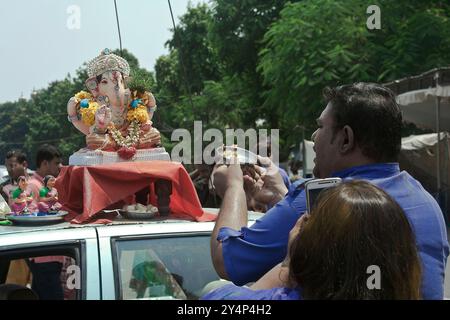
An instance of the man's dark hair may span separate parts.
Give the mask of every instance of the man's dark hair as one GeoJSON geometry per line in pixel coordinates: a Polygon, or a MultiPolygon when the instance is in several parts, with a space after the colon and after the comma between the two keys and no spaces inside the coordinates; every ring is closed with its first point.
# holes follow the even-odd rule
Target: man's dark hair
{"type": "Polygon", "coordinates": [[[331,103],[331,108],[335,124],[335,131],[347,125],[353,129],[356,144],[360,147],[364,155],[378,162],[396,162],[401,148],[401,139],[402,117],[401,111],[396,101],[394,93],[389,89],[377,84],[371,83],[354,83],[356,84],[340,86],[336,88],[325,88],[323,93],[327,103],[331,103]]]}
{"type": "Polygon", "coordinates": [[[25,161],[27,161],[27,157],[25,153],[23,151],[19,150],[11,150],[7,152],[6,157],[7,160],[12,158],[15,157],[17,162],[21,164],[25,161]]]}
{"type": "Polygon", "coordinates": [[[53,146],[47,144],[43,144],[45,145],[40,146],[38,150],[37,149],[36,162],[37,168],[40,168],[41,165],[44,160],[46,160],[49,162],[55,158],[61,158],[61,154],[57,148],[53,146]]]}

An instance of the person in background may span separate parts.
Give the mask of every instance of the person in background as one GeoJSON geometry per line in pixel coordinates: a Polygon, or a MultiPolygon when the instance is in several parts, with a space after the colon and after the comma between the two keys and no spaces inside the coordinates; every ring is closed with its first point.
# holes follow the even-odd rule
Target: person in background
{"type": "Polygon", "coordinates": [[[29,180],[29,188],[33,195],[34,199],[37,204],[40,200],[39,195],[40,190],[44,187],[44,177],[48,175],[54,176],[55,178],[59,175],[62,164],[61,159],[61,154],[59,150],[53,146],[45,144],[38,148],[36,156],[36,170],[29,180]]]}
{"type": "MultiPolygon", "coordinates": [[[[26,154],[20,150],[12,150],[7,152],[5,160],[5,164],[8,172],[9,179],[0,185],[0,191],[5,202],[2,206],[3,214],[11,214],[11,209],[6,203],[6,201],[10,205],[14,203],[12,193],[19,187],[18,183],[19,177],[23,176],[27,181],[28,177],[28,163],[26,154]]],[[[31,274],[25,259],[20,259],[16,260],[11,260],[7,276],[5,283],[26,286],[31,284],[31,274]]]]}
{"type": "Polygon", "coordinates": [[[11,202],[11,192],[18,187],[17,181],[20,176],[24,176],[28,180],[28,166],[27,157],[25,153],[19,150],[11,150],[6,154],[5,163],[8,173],[8,179],[0,185],[0,191],[3,197],[6,201],[11,202]]]}
{"type": "Polygon", "coordinates": [[[211,175],[214,165],[202,164],[195,164],[195,170],[190,173],[190,177],[194,185],[198,196],[201,203],[202,207],[207,208],[217,208],[220,204],[220,200],[214,193],[213,187],[211,183],[211,175]]]}
{"type": "Polygon", "coordinates": [[[326,300],[367,300],[390,299],[413,300],[420,299],[421,265],[415,243],[414,233],[401,207],[384,191],[368,182],[355,180],[346,182],[322,192],[310,214],[306,214],[299,218],[289,235],[288,253],[283,263],[271,270],[259,280],[249,287],[240,287],[233,284],[226,284],[206,294],[202,299],[207,300],[253,300],[290,300],[303,299],[326,300]],[[379,269],[378,280],[376,272],[368,272],[370,267],[379,269]]]}
{"type": "MultiPolygon", "coordinates": [[[[30,259],[29,264],[31,270],[33,274],[33,288],[36,292],[41,293],[43,299],[69,299],[74,297],[74,291],[67,288],[66,284],[67,275],[66,271],[69,266],[76,262],[71,258],[66,256],[46,256],[44,257],[38,257],[30,259]]],[[[60,172],[62,165],[61,153],[56,147],[46,144],[38,148],[36,156],[36,170],[29,180],[29,187],[37,204],[39,200],[40,191],[44,186],[44,178],[49,175],[57,178],[60,172]]]]}

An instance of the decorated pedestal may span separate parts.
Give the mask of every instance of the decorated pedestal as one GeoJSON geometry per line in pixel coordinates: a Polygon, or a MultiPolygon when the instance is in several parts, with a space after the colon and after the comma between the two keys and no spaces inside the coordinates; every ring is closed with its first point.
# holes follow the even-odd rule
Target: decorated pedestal
{"type": "Polygon", "coordinates": [[[176,162],[162,161],[145,162],[126,162],[94,166],[63,166],[56,185],[59,191],[59,200],[65,209],[69,212],[67,219],[74,223],[109,223],[113,217],[100,213],[106,209],[114,209],[114,205],[121,208],[142,189],[148,186],[152,189],[150,196],[150,204],[159,208],[160,214],[165,212],[169,209],[173,217],[183,219],[190,219],[198,221],[213,221],[217,216],[203,211],[194,186],[189,175],[181,163],[176,162]],[[160,198],[160,191],[170,194],[170,202],[160,198]]]}
{"type": "Polygon", "coordinates": [[[97,150],[90,150],[86,148],[80,150],[69,157],[69,165],[86,166],[98,165],[116,163],[120,162],[141,161],[153,161],[157,160],[166,161],[170,161],[170,157],[164,148],[157,148],[149,149],[137,150],[135,156],[131,159],[124,159],[119,156],[117,152],[112,152],[97,150]]]}

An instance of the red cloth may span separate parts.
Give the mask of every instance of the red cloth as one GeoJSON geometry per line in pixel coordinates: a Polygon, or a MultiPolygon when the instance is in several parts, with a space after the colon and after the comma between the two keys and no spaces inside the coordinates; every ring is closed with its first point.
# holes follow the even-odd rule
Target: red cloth
{"type": "MultiPolygon", "coordinates": [[[[148,162],[127,162],[93,166],[63,166],[55,184],[59,194],[59,201],[69,213],[65,219],[74,223],[107,223],[112,222],[105,215],[93,217],[97,213],[114,204],[131,197],[138,191],[150,186],[159,178],[172,181],[172,193],[170,199],[171,216],[178,217],[191,217],[198,221],[213,221],[217,216],[203,211],[194,186],[188,173],[180,163],[165,161],[152,161],[148,162]]],[[[154,198],[151,193],[150,199],[154,198]]]]}

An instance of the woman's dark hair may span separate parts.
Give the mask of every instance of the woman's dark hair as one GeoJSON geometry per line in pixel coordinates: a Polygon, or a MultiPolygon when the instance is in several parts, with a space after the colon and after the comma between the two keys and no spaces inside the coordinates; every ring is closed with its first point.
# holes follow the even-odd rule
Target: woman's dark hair
{"type": "Polygon", "coordinates": [[[356,143],[361,149],[364,155],[378,162],[396,162],[401,148],[401,139],[402,117],[401,111],[396,101],[394,93],[389,89],[377,84],[371,83],[354,83],[356,84],[340,86],[336,88],[325,88],[323,94],[326,102],[330,104],[335,123],[335,130],[340,129],[346,125],[350,126],[353,130],[356,143]]]}
{"type": "Polygon", "coordinates": [[[290,262],[290,279],[302,287],[304,299],[420,299],[421,266],[412,229],[402,209],[387,193],[370,183],[361,181],[350,181],[322,192],[308,219],[290,244],[289,252],[290,262]],[[373,273],[368,271],[371,266],[379,266],[381,279],[380,288],[369,289],[368,280],[373,273]]]}
{"type": "Polygon", "coordinates": [[[47,187],[47,184],[50,179],[54,179],[56,178],[52,175],[46,175],[44,178],[44,186],[47,187]]]}

